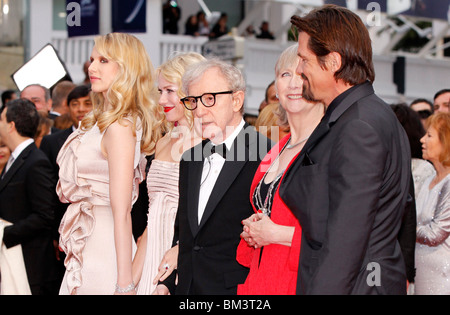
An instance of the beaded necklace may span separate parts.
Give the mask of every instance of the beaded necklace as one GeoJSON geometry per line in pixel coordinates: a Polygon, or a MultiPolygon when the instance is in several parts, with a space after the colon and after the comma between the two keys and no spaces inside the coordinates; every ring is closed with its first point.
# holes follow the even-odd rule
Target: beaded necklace
{"type": "Polygon", "coordinates": [[[288,142],[280,152],[275,160],[270,167],[266,172],[255,190],[254,195],[255,204],[256,208],[262,211],[264,215],[266,215],[270,217],[272,209],[272,204],[274,193],[278,187],[281,179],[285,171],[284,170],[279,174],[277,176],[271,183],[268,189],[266,197],[263,203],[261,193],[261,188],[268,174],[272,168],[275,163],[279,160],[281,153],[286,149],[288,142]]]}

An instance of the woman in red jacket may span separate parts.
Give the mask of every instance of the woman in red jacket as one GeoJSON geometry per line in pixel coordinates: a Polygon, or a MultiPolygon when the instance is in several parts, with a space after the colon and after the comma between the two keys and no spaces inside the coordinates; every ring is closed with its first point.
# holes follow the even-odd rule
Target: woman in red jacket
{"type": "Polygon", "coordinates": [[[276,66],[276,87],[280,104],[279,113],[281,126],[288,123],[291,133],[281,140],[264,159],[255,176],[251,190],[251,199],[255,214],[249,218],[243,221],[243,228],[242,239],[237,251],[237,259],[240,264],[250,268],[250,272],[244,284],[238,287],[238,295],[288,295],[296,293],[297,276],[301,242],[301,225],[280,198],[278,188],[286,171],[299,154],[312,133],[324,115],[324,105],[308,102],[303,97],[303,80],[296,70],[300,60],[297,54],[298,45],[294,45],[285,50],[280,57],[276,66]]]}

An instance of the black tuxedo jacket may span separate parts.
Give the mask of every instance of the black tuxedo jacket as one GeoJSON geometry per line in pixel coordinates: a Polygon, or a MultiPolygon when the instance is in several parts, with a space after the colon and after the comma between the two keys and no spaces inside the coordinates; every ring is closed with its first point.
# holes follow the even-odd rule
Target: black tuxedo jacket
{"type": "MultiPolygon", "coordinates": [[[[255,131],[253,127],[246,125],[235,141],[212,192],[206,207],[200,224],[198,224],[198,207],[200,186],[204,161],[203,150],[207,150],[211,143],[206,141],[185,153],[180,164],[179,205],[175,226],[174,244],[179,240],[178,275],[178,283],[175,294],[183,295],[222,295],[237,294],[237,285],[244,282],[248,274],[248,269],[240,265],[236,260],[236,252],[242,230],[242,221],[252,215],[253,211],[250,202],[250,187],[256,171],[260,163],[272,146],[272,142],[255,131]]],[[[164,284],[174,293],[174,273],[164,284]]]]}
{"type": "Polygon", "coordinates": [[[44,152],[50,161],[53,169],[54,175],[56,179],[54,188],[53,186],[54,197],[56,201],[54,212],[55,220],[53,230],[53,235],[54,239],[59,241],[59,236],[58,229],[61,221],[69,205],[65,203],[60,202],[58,197],[56,193],[56,187],[57,181],[59,177],[59,167],[57,163],[57,158],[60,150],[68,138],[73,132],[73,128],[71,127],[69,128],[44,137],[41,143],[40,149],[44,152]]]}
{"type": "Polygon", "coordinates": [[[406,290],[405,265],[397,238],[401,226],[410,185],[411,169],[408,138],[389,106],[376,96],[370,82],[354,87],[340,95],[330,106],[324,118],[305,145],[301,154],[287,173],[280,189],[280,195],[299,220],[302,227],[302,241],[297,294],[404,294],[406,290]]]}
{"type": "Polygon", "coordinates": [[[34,143],[26,148],[16,160],[0,182],[0,217],[14,225],[5,228],[3,242],[9,248],[21,244],[29,283],[33,294],[42,294],[46,293],[44,288],[51,282],[55,280],[55,271],[56,261],[51,234],[51,230],[54,218],[53,210],[54,206],[54,194],[52,188],[56,185],[50,163],[44,153],[39,150],[34,143]]]}
{"type": "Polygon", "coordinates": [[[45,136],[42,141],[40,148],[48,157],[57,175],[59,171],[59,167],[56,161],[60,150],[68,138],[73,132],[73,128],[71,126],[70,128],[45,136]]]}

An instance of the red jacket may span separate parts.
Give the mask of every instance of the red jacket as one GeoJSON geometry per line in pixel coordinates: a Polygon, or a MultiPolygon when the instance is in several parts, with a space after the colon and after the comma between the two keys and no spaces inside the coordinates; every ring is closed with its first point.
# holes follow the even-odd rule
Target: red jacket
{"type": "MultiPolygon", "coordinates": [[[[287,226],[295,226],[295,231],[291,247],[280,245],[273,245],[265,246],[260,260],[261,249],[256,249],[249,247],[245,241],[241,240],[237,250],[237,260],[241,265],[251,268],[245,283],[238,286],[238,295],[292,295],[296,294],[297,279],[299,259],[301,243],[301,227],[298,221],[281,199],[279,193],[279,189],[277,189],[273,203],[271,217],[272,221],[277,224],[287,226]]],[[[265,172],[274,160],[290,138],[290,134],[280,141],[264,159],[261,164],[256,173],[252,184],[250,197],[255,212],[258,211],[253,203],[253,194],[257,186],[264,176],[265,172]]]]}

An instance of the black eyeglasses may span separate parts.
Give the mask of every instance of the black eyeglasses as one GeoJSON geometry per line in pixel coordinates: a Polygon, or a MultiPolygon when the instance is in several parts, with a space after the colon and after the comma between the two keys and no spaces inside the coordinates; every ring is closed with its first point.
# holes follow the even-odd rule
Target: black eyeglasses
{"type": "Polygon", "coordinates": [[[208,108],[213,107],[216,103],[216,96],[219,95],[233,94],[235,92],[231,91],[225,91],[227,92],[210,93],[206,93],[200,96],[188,96],[182,99],[181,100],[181,101],[187,109],[192,111],[196,109],[198,106],[198,100],[200,99],[203,105],[208,108]]]}

